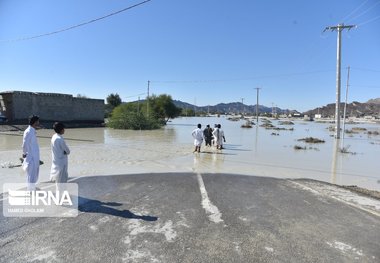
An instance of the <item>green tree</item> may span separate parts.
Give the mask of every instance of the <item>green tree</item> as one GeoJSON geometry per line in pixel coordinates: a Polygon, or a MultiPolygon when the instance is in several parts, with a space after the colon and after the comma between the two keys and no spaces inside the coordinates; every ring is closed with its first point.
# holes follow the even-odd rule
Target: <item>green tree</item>
{"type": "Polygon", "coordinates": [[[107,104],[105,106],[105,118],[106,118],[110,117],[114,108],[118,106],[122,103],[122,101],[119,95],[116,93],[114,94],[112,93],[108,95],[106,99],[107,104]]]}
{"type": "Polygon", "coordinates": [[[166,124],[167,123],[169,119],[174,118],[179,116],[182,110],[174,104],[173,100],[171,96],[166,94],[162,94],[158,96],[152,95],[149,99],[150,110],[155,117],[160,120],[164,123],[166,124]]]}
{"type": "Polygon", "coordinates": [[[122,102],[122,101],[119,95],[116,92],[115,94],[111,93],[112,94],[108,95],[106,99],[107,103],[108,104],[114,106],[112,107],[116,107],[119,106],[122,102]]]}
{"type": "Polygon", "coordinates": [[[195,114],[193,109],[189,108],[184,108],[180,109],[182,110],[180,115],[183,116],[194,116],[195,114]]]}
{"type": "Polygon", "coordinates": [[[147,130],[152,129],[157,129],[161,127],[160,122],[152,116],[148,117],[141,112],[138,108],[139,107],[138,103],[125,103],[127,104],[122,104],[114,108],[114,109],[107,125],[112,128],[119,129],[147,130]]]}

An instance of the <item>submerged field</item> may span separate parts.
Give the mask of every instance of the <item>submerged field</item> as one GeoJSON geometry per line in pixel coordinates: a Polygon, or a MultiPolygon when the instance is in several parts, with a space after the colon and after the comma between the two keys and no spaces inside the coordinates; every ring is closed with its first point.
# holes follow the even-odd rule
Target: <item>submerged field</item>
{"type": "MultiPolygon", "coordinates": [[[[380,190],[380,175],[378,171],[378,159],[380,152],[380,124],[347,124],[346,129],[350,131],[344,138],[338,141],[333,138],[334,133],[331,127],[335,124],[299,121],[285,122],[281,120],[261,120],[250,129],[240,127],[247,122],[242,120],[230,121],[225,117],[205,117],[203,118],[176,118],[161,130],[142,131],[116,130],[105,128],[68,129],[64,135],[72,152],[69,158],[69,176],[76,177],[94,175],[110,175],[132,173],[187,172],[228,173],[283,178],[308,178],[341,185],[354,185],[373,190],[380,190]],[[193,154],[193,140],[190,133],[200,122],[203,129],[208,123],[212,128],[217,122],[221,124],[226,136],[225,149],[221,151],[203,146],[201,154],[193,154]],[[324,142],[313,143],[306,138],[314,138],[324,142]],[[272,126],[260,127],[268,122],[272,126]]],[[[0,168],[0,182],[24,182],[24,177],[20,168],[6,168],[17,163],[21,153],[22,134],[17,132],[0,134],[0,162],[5,168],[0,168]]],[[[41,158],[45,162],[40,171],[40,181],[46,181],[49,177],[51,160],[50,145],[51,130],[38,130],[41,158]]]]}

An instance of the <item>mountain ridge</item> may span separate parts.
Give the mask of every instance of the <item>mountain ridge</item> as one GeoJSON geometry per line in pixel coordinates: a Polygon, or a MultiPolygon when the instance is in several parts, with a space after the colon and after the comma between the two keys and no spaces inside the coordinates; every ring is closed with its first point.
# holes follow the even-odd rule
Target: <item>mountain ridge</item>
{"type": "MultiPolygon", "coordinates": [[[[375,99],[371,99],[366,102],[362,103],[357,101],[353,101],[352,103],[348,103],[346,108],[346,116],[351,117],[377,116],[380,117],[380,97],[375,99]]],[[[335,116],[335,103],[331,103],[324,106],[313,109],[305,112],[304,114],[310,115],[319,114],[323,117],[330,117],[335,116]]],[[[341,111],[341,115],[343,115],[344,107],[344,103],[341,103],[340,107],[341,111]]]]}
{"type": "MultiPolygon", "coordinates": [[[[223,114],[226,113],[231,113],[242,114],[240,113],[249,114],[256,114],[256,105],[247,105],[240,102],[223,103],[219,103],[215,105],[203,106],[198,106],[188,103],[177,100],[173,100],[174,104],[178,107],[185,109],[194,110],[198,112],[203,112],[212,114],[219,113],[223,114]]],[[[299,112],[295,110],[283,109],[276,107],[268,107],[259,104],[259,113],[271,113],[272,111],[279,114],[292,113],[299,112]]]]}
{"type": "MultiPolygon", "coordinates": [[[[232,113],[239,114],[243,113],[248,114],[256,114],[256,105],[247,105],[240,102],[223,103],[219,103],[215,105],[203,106],[198,106],[178,100],[173,100],[174,104],[178,107],[194,110],[198,112],[211,113],[209,114],[222,113],[220,114],[228,113],[232,113]]],[[[357,101],[353,101],[352,103],[348,103],[346,113],[348,117],[380,116],[380,98],[375,98],[362,103],[357,101]]],[[[331,117],[335,115],[335,103],[331,103],[324,106],[319,107],[303,112],[303,114],[311,116],[316,114],[320,114],[324,117],[331,117]]],[[[266,113],[289,114],[300,113],[298,110],[283,109],[276,107],[268,107],[263,105],[259,105],[259,113],[266,113]]],[[[344,103],[341,103],[341,113],[343,116],[344,103]]]]}

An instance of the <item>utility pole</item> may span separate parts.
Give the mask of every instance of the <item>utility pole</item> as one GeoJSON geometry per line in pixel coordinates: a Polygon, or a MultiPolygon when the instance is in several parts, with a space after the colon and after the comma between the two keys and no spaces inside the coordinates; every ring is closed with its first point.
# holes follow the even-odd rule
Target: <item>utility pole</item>
{"type": "Polygon", "coordinates": [[[149,95],[150,81],[148,80],[147,95],[147,117],[149,117],[149,95]]]}
{"type": "Polygon", "coordinates": [[[194,99],[194,116],[196,116],[196,96],[194,99]]]}
{"type": "Polygon", "coordinates": [[[257,92],[257,96],[256,111],[256,121],[258,124],[259,113],[258,115],[259,111],[259,90],[262,88],[255,88],[257,92]]]}
{"type": "Polygon", "coordinates": [[[356,27],[355,25],[346,25],[342,24],[338,24],[337,26],[332,26],[326,27],[324,31],[331,30],[331,31],[335,31],[335,29],[338,33],[337,40],[337,62],[336,83],[336,106],[335,110],[336,128],[335,126],[336,136],[335,134],[336,139],[340,139],[340,98],[341,76],[341,39],[342,31],[345,29],[351,30],[349,29],[356,27]]]}
{"type": "Polygon", "coordinates": [[[241,98],[242,102],[242,115],[244,115],[244,98],[241,98]]]}

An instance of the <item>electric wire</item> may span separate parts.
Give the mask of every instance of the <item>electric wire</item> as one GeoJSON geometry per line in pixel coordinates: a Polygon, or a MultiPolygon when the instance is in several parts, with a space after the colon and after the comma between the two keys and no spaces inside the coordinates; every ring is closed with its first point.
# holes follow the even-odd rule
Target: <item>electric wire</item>
{"type": "Polygon", "coordinates": [[[83,26],[90,24],[109,17],[113,16],[131,9],[144,4],[151,1],[152,0],[146,0],[131,6],[125,8],[106,15],[78,24],[71,26],[58,30],[50,32],[32,36],[28,37],[23,37],[14,39],[4,40],[0,40],[0,44],[2,42],[10,42],[23,41],[30,40],[43,37],[52,35],[60,33],[74,29],[83,26]]]}
{"type": "Polygon", "coordinates": [[[352,21],[358,18],[367,13],[379,4],[380,4],[380,1],[377,2],[366,10],[361,13],[353,18],[352,18],[347,21],[352,21]]]}
{"type": "Polygon", "coordinates": [[[367,0],[362,3],[356,8],[347,15],[346,15],[343,19],[339,20],[343,22],[344,21],[357,12],[360,8],[366,4],[369,0],[367,0]]]}
{"type": "Polygon", "coordinates": [[[380,72],[380,70],[376,69],[372,69],[364,68],[351,67],[351,69],[362,71],[376,72],[380,72]]]}
{"type": "Polygon", "coordinates": [[[138,94],[125,97],[123,98],[132,98],[137,97],[142,95],[146,95],[148,93],[144,92],[146,93],[142,93],[138,94]]]}
{"type": "Polygon", "coordinates": [[[294,76],[305,75],[330,72],[335,72],[335,68],[330,70],[322,70],[305,72],[293,73],[286,74],[268,75],[259,76],[246,78],[226,79],[212,80],[161,80],[152,80],[149,82],[154,83],[165,83],[170,84],[168,83],[177,84],[183,83],[181,84],[188,83],[202,83],[223,82],[228,82],[241,81],[258,79],[265,78],[289,77],[294,76]]]}
{"type": "Polygon", "coordinates": [[[376,16],[378,17],[375,17],[364,22],[357,25],[358,27],[362,27],[362,26],[375,21],[380,18],[380,16],[376,16]]]}

